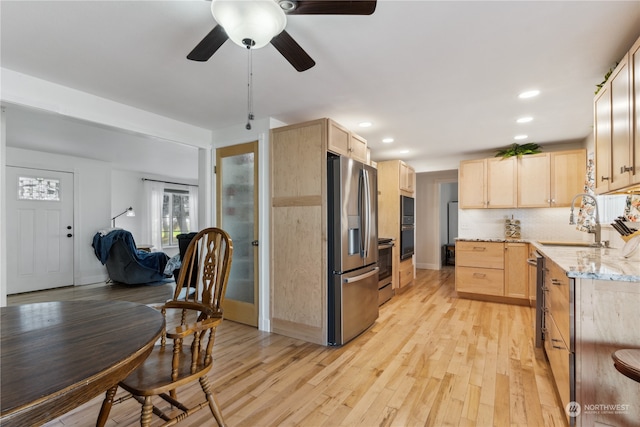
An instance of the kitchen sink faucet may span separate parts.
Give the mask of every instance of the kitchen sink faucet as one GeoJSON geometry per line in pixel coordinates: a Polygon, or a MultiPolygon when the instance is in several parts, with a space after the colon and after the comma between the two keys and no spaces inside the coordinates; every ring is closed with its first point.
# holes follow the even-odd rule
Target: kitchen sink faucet
{"type": "Polygon", "coordinates": [[[580,197],[587,197],[593,200],[595,207],[595,226],[589,228],[589,233],[595,234],[595,246],[602,246],[603,244],[608,247],[608,242],[601,242],[601,228],[599,216],[599,210],[597,200],[594,196],[586,193],[581,193],[574,196],[574,197],[571,203],[571,208],[570,213],[569,224],[575,225],[574,208],[575,200],[580,197]]]}

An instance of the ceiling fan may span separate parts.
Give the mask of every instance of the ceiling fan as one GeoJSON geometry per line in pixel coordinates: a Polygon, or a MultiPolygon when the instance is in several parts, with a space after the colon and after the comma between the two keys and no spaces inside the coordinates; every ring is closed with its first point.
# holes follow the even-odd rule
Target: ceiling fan
{"type": "Polygon", "coordinates": [[[196,61],[207,61],[220,47],[229,38],[237,44],[248,49],[255,49],[271,43],[297,71],[302,72],[314,66],[315,62],[293,38],[285,30],[287,15],[371,15],[376,9],[376,0],[216,0],[212,0],[211,10],[217,24],[188,55],[188,59],[196,61]],[[270,17],[265,20],[265,15],[270,17]]]}

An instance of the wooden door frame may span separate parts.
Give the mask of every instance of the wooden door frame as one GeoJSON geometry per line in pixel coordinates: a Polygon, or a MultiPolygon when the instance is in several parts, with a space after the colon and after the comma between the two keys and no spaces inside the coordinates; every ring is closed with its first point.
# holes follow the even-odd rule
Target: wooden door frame
{"type": "MultiPolygon", "coordinates": [[[[222,195],[222,180],[217,173],[222,170],[221,163],[222,158],[253,152],[254,156],[254,171],[253,175],[254,185],[254,192],[253,199],[255,208],[253,214],[254,227],[253,230],[253,240],[259,239],[259,141],[255,140],[250,142],[237,144],[216,149],[215,162],[216,188],[216,222],[219,227],[222,223],[222,211],[220,202],[222,195]]],[[[239,316],[251,317],[252,320],[251,325],[258,327],[258,320],[260,316],[259,277],[259,251],[254,249],[253,253],[254,271],[254,303],[250,304],[233,300],[229,300],[225,301],[225,314],[232,317],[239,316]]]]}

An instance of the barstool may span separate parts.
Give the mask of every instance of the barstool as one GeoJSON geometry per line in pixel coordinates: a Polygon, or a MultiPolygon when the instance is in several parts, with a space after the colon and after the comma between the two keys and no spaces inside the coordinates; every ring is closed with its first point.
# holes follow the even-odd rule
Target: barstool
{"type": "Polygon", "coordinates": [[[621,373],[631,379],[640,382],[640,349],[622,349],[614,352],[612,355],[614,362],[614,367],[621,373]]]}

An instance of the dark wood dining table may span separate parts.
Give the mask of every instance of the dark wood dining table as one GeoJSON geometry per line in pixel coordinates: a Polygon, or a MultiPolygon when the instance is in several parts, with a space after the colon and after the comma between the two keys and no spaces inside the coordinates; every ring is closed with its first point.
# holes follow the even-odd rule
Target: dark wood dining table
{"type": "Polygon", "coordinates": [[[141,304],[121,301],[61,301],[0,307],[0,423],[1,427],[20,426],[36,426],[58,417],[92,399],[116,384],[130,373],[149,355],[164,326],[164,319],[159,311],[141,304]]]}

